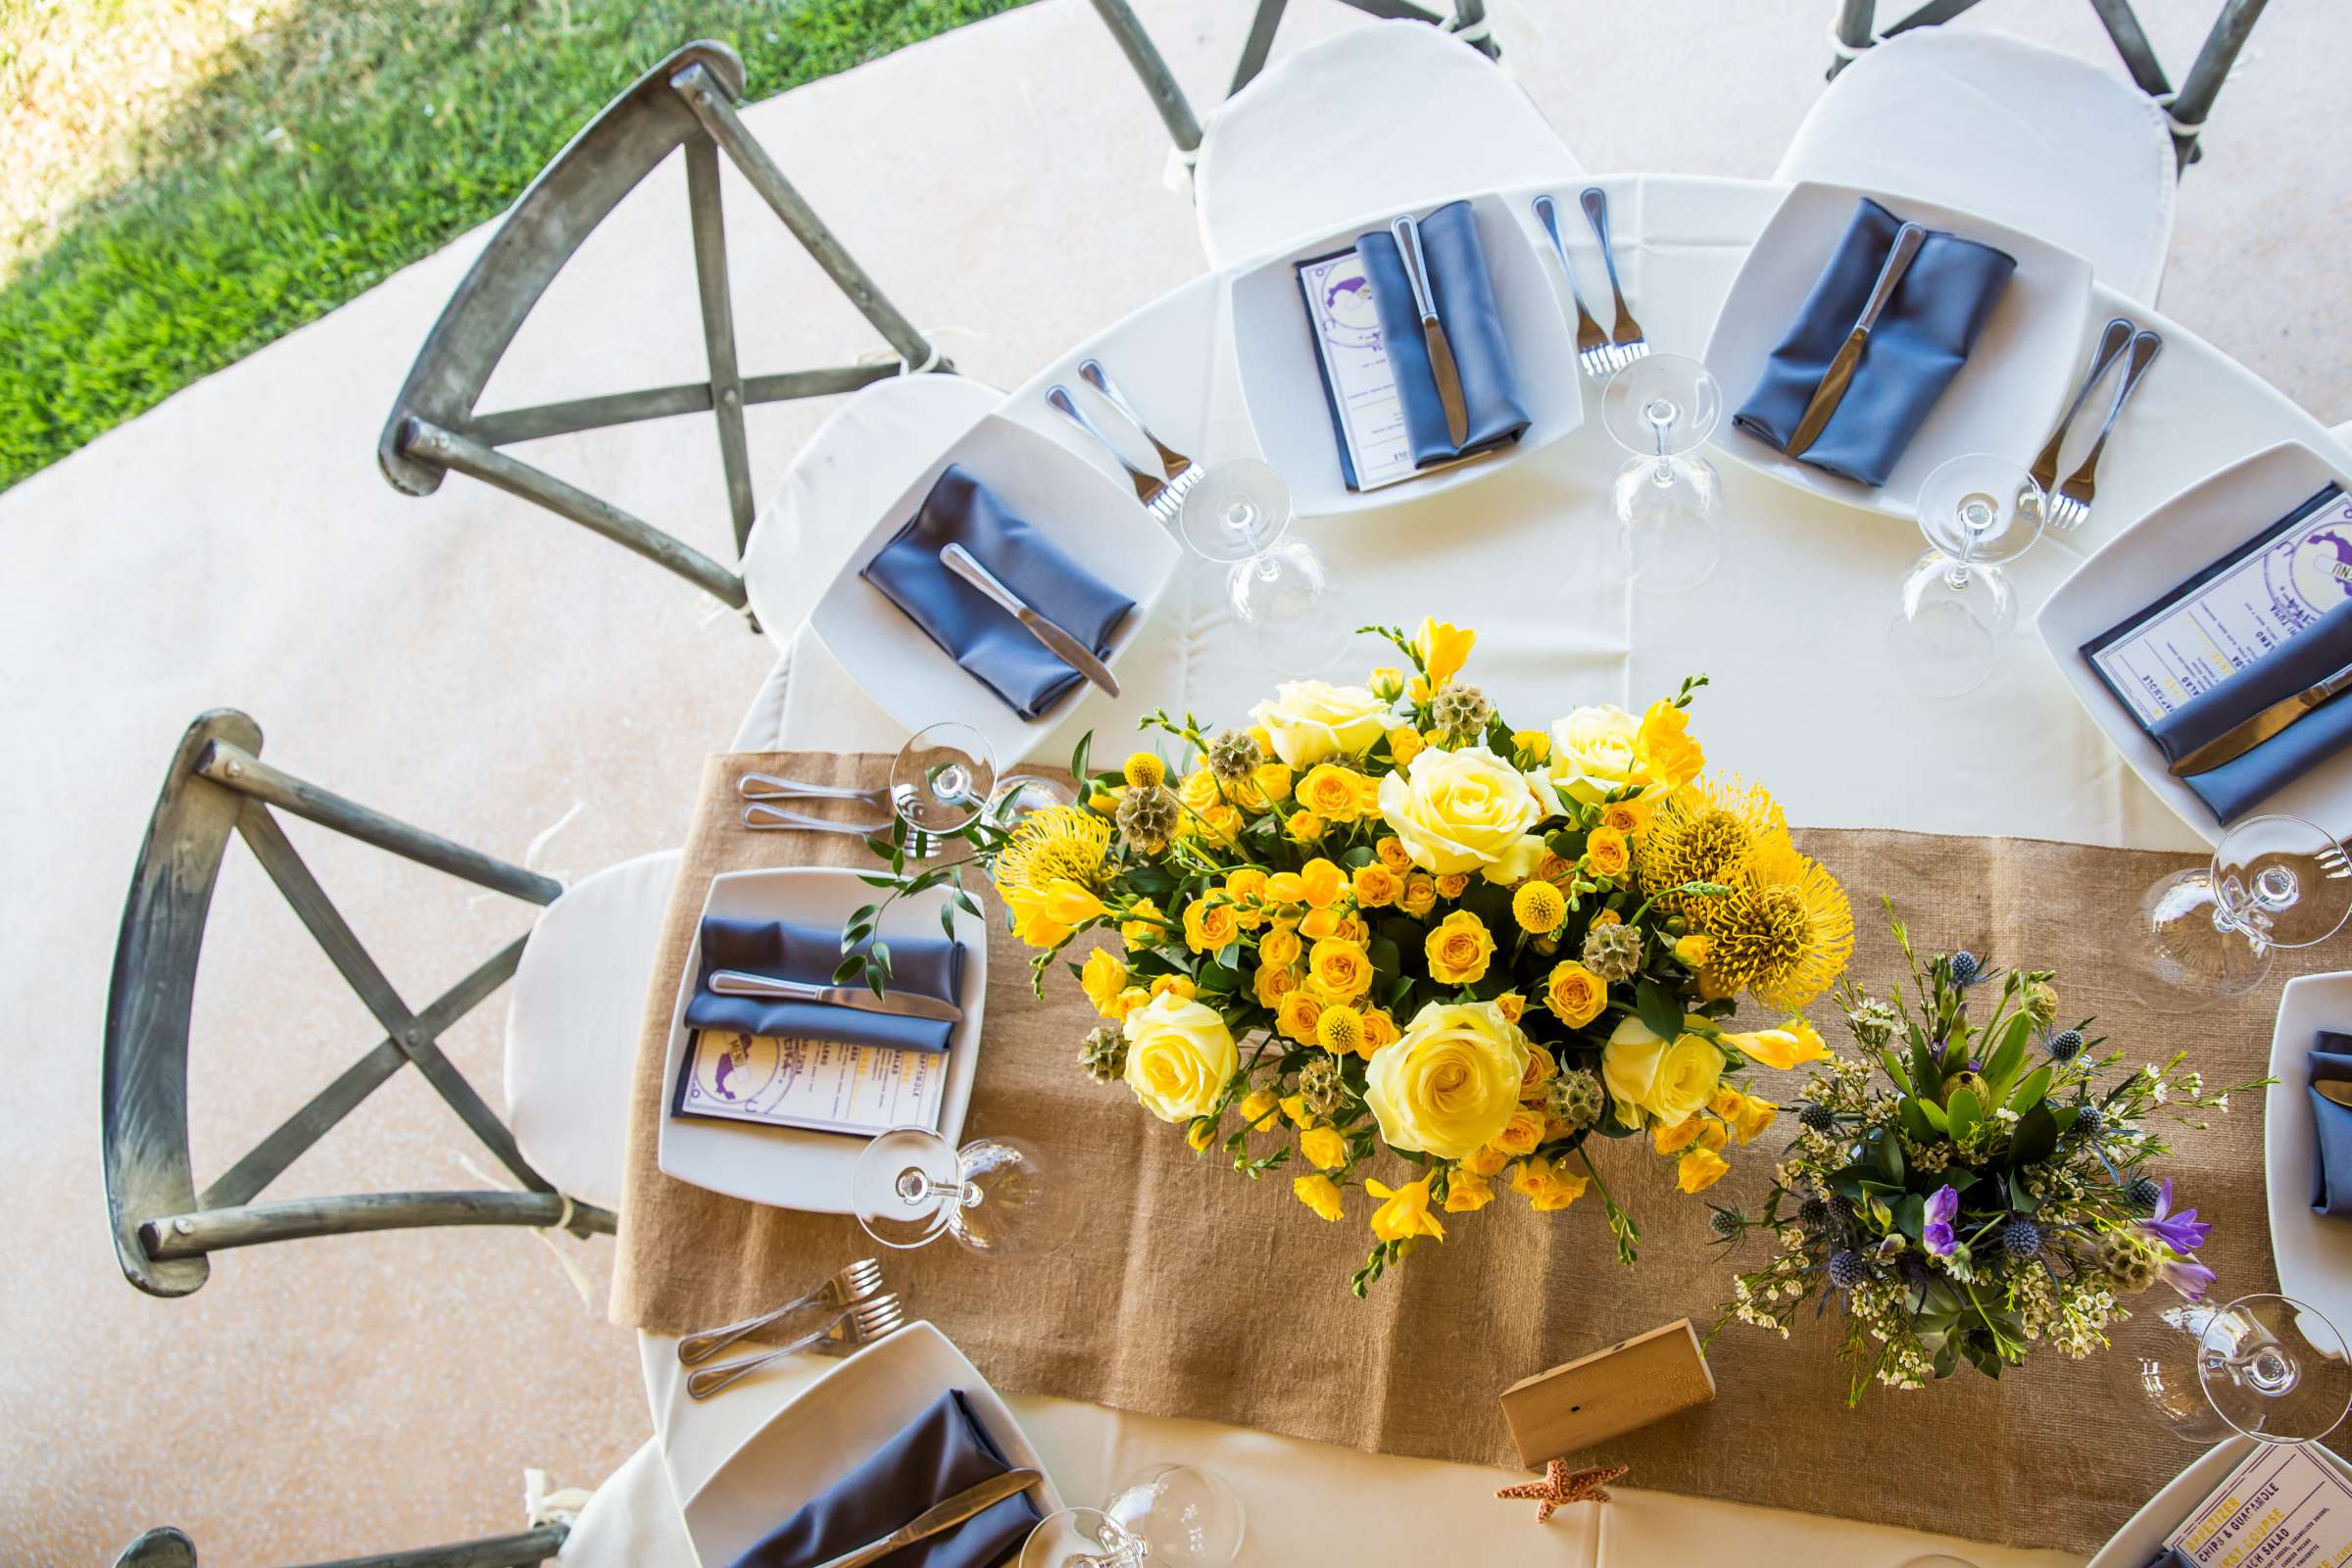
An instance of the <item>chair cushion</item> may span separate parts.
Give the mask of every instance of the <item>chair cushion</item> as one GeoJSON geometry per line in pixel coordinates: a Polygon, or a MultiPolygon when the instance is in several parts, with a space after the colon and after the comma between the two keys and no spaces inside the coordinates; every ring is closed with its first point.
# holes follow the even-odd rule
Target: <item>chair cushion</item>
{"type": "Polygon", "coordinates": [[[2174,147],[2161,110],[2128,78],[2082,60],[2002,33],[1931,25],[1869,48],[1833,81],[1802,122],[1775,174],[1784,183],[1811,180],[1916,197],[1967,211],[2056,244],[2089,260],[2099,281],[2152,307],[2169,248],[2177,177],[2174,147]]]}
{"type": "Polygon", "coordinates": [[[701,1568],[662,1459],[659,1437],[643,1446],[598,1487],[577,1517],[556,1560],[569,1568],[701,1568]]]}
{"type": "Polygon", "coordinates": [[[1537,181],[1581,179],[1584,169],[1528,95],[1488,57],[1436,25],[1399,19],[1353,26],[1268,69],[1208,118],[1196,171],[1197,220],[1209,263],[1219,267],[1387,213],[1427,206],[1472,191],[1537,181]]]}
{"type": "Polygon", "coordinates": [[[926,373],[892,377],[858,390],[823,423],[797,457],[765,504],[747,541],[741,564],[753,610],[779,652],[788,651],[799,628],[880,514],[915,481],[938,455],[1004,400],[1002,391],[957,374],[926,373]]]}
{"type": "Polygon", "coordinates": [[[564,1194],[616,1211],[620,1203],[629,1091],[659,938],[682,852],[671,849],[621,862],[580,880],[544,910],[530,935],[512,984],[504,1063],[509,1125],[527,1160],[564,1194]]]}

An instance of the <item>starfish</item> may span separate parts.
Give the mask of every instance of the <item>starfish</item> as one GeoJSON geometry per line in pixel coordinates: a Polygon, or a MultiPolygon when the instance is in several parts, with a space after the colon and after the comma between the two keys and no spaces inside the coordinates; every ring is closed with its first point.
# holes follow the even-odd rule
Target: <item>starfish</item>
{"type": "Polygon", "coordinates": [[[1549,1460],[1544,1480],[1498,1489],[1496,1495],[1500,1498],[1530,1498],[1538,1500],[1537,1523],[1544,1523],[1558,1506],[1586,1500],[1598,1502],[1610,1499],[1605,1485],[1627,1474],[1628,1466],[1608,1465],[1572,1472],[1561,1458],[1549,1460]]]}

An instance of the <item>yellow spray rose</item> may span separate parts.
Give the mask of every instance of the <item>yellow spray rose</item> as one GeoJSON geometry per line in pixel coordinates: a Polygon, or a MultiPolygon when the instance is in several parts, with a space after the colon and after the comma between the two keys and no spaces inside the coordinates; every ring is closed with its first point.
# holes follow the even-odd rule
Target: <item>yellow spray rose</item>
{"type": "Polygon", "coordinates": [[[1191,977],[1178,974],[1163,974],[1152,979],[1149,988],[1149,996],[1155,997],[1164,994],[1171,994],[1185,1000],[1195,999],[1198,995],[1198,986],[1191,977]]]}
{"type": "Polygon", "coordinates": [[[1607,990],[1605,982],[1579,961],[1564,960],[1553,967],[1545,981],[1544,1005],[1570,1029],[1582,1028],[1599,1015],[1606,1004],[1607,990]]]}
{"type": "Polygon", "coordinates": [[[1239,934],[1239,922],[1236,910],[1229,903],[1212,903],[1204,898],[1190,903],[1183,911],[1182,922],[1187,947],[1197,954],[1213,952],[1233,942],[1239,934]]]}
{"type": "Polygon", "coordinates": [[[1250,781],[1255,801],[1269,803],[1257,808],[1270,809],[1270,804],[1289,798],[1293,785],[1292,769],[1280,761],[1268,761],[1260,764],[1252,770],[1250,781]]]}
{"type": "MultiPolygon", "coordinates": [[[[1552,807],[1510,761],[1481,745],[1451,752],[1424,751],[1404,769],[1382,777],[1379,793],[1380,814],[1415,864],[1440,875],[1482,870],[1514,854],[1525,855],[1523,843],[1552,807]]],[[[1523,875],[1532,870],[1543,851],[1539,842],[1523,875]]]]}
{"type": "Polygon", "coordinates": [[[1259,969],[1252,981],[1253,995],[1260,1005],[1272,1009],[1278,1008],[1282,999],[1298,987],[1297,975],[1287,967],[1267,965],[1259,969]]]}
{"type": "Polygon", "coordinates": [[[1296,1178],[1292,1184],[1295,1197],[1317,1215],[1328,1221],[1338,1222],[1344,1215],[1341,1192],[1328,1176],[1317,1173],[1296,1178]]]}
{"type": "Polygon", "coordinates": [[[1079,978],[1082,989],[1101,1014],[1106,1017],[1114,1015],[1117,997],[1127,988],[1128,972],[1126,965],[1107,949],[1098,948],[1089,954],[1081,969],[1079,978]]]}
{"type": "Polygon", "coordinates": [[[1305,769],[1337,756],[1361,756],[1378,742],[1385,730],[1386,705],[1365,688],[1336,686],[1320,680],[1282,682],[1272,698],[1255,705],[1250,712],[1265,731],[1274,755],[1292,770],[1305,769]]]}
{"type": "Polygon", "coordinates": [[[1345,1163],[1347,1158],[1347,1140],[1336,1128],[1325,1126],[1307,1129],[1299,1135],[1299,1145],[1302,1154],[1320,1169],[1327,1170],[1337,1168],[1345,1163]]]}
{"type": "Polygon", "coordinates": [[[1360,1054],[1368,1058],[1374,1052],[1396,1041],[1401,1036],[1390,1013],[1384,1008],[1361,1009],[1365,1038],[1360,1054]]]}
{"type": "Polygon", "coordinates": [[[1627,840],[1623,834],[1612,828],[1598,826],[1588,837],[1585,858],[1586,864],[1599,876],[1614,879],[1623,879],[1631,868],[1631,855],[1627,840]]]}
{"type": "Polygon", "coordinates": [[[1136,901],[1129,912],[1130,918],[1120,921],[1119,930],[1122,938],[1130,949],[1157,944],[1165,940],[1168,932],[1159,922],[1164,917],[1153,900],[1144,898],[1136,901]]]}
{"type": "Polygon", "coordinates": [[[1456,910],[1430,931],[1424,943],[1432,978],[1444,985],[1472,985],[1486,974],[1495,948],[1492,935],[1475,914],[1467,910],[1456,910]]]}
{"type": "Polygon", "coordinates": [[[1398,873],[1380,861],[1376,860],[1354,869],[1351,879],[1351,891],[1357,906],[1369,908],[1383,907],[1395,902],[1402,889],[1402,879],[1398,873]]]}
{"type": "Polygon", "coordinates": [[[1408,874],[1396,904],[1404,912],[1417,918],[1427,915],[1434,909],[1438,895],[1435,879],[1426,873],[1417,870],[1408,874]]]}
{"type": "Polygon", "coordinates": [[[1146,1108],[1164,1121],[1179,1122],[1208,1114],[1215,1107],[1224,1087],[1238,1067],[1238,1051],[1220,1014],[1198,1002],[1163,994],[1128,1016],[1122,1029],[1129,1048],[1124,1077],[1146,1108]]]}
{"type": "Polygon", "coordinates": [[[1449,1178],[1445,1207],[1447,1212],[1476,1211],[1492,1201],[1494,1194],[1487,1178],[1458,1165],[1449,1178]]]}
{"type": "Polygon", "coordinates": [[[1329,761],[1315,764],[1298,782],[1296,789],[1297,802],[1300,808],[1333,821],[1352,821],[1360,814],[1359,780],[1364,777],[1329,761]]]}
{"type": "Polygon", "coordinates": [[[1697,1030],[1709,1027],[1706,1019],[1691,1014],[1685,1020],[1688,1031],[1672,1042],[1662,1040],[1636,1015],[1621,1019],[1602,1051],[1602,1078],[1621,1125],[1641,1127],[1644,1111],[1654,1122],[1679,1123],[1706,1104],[1720,1081],[1723,1059],[1721,1049],[1697,1030]]]}
{"type": "Polygon", "coordinates": [[[1309,989],[1301,987],[1285,993],[1276,1004],[1277,1026],[1283,1035],[1302,1045],[1316,1044],[1317,1026],[1326,1004],[1321,997],[1309,989]]]}
{"type": "Polygon", "coordinates": [[[1527,1037],[1491,1003],[1429,1004],[1421,1009],[1397,1040],[1375,1051],[1367,1061],[1364,1097],[1387,1143],[1448,1160],[1464,1159],[1499,1136],[1518,1107],[1518,1092],[1530,1058],[1527,1037]]]}
{"type": "Polygon", "coordinates": [[[1375,841],[1375,853],[1381,864],[1401,878],[1412,870],[1412,862],[1401,842],[1393,836],[1382,836],[1375,841]]]}
{"type": "Polygon", "coordinates": [[[1279,968],[1286,968],[1298,960],[1302,950],[1298,931],[1295,925],[1277,925],[1265,931],[1259,940],[1258,951],[1261,963],[1279,968]]]}
{"type": "Polygon", "coordinates": [[[1286,832],[1293,841],[1302,844],[1311,844],[1319,841],[1328,829],[1328,824],[1322,817],[1310,811],[1301,810],[1293,814],[1285,825],[1286,832]]]}
{"type": "Polygon", "coordinates": [[[1330,1001],[1348,1002],[1369,990],[1375,977],[1374,969],[1363,948],[1334,939],[1317,942],[1309,956],[1309,973],[1330,1001]]]}
{"type": "Polygon", "coordinates": [[[1426,743],[1418,732],[1408,726],[1400,726],[1390,731],[1388,735],[1393,762],[1398,767],[1405,766],[1426,748],[1426,743]]]}
{"type": "Polygon", "coordinates": [[[1543,1141],[1545,1120],[1542,1112],[1522,1107],[1513,1110],[1501,1131],[1494,1138],[1492,1146],[1509,1155],[1520,1156],[1534,1153],[1543,1141]]]}
{"type": "Polygon", "coordinates": [[[1712,1099],[1708,1106],[1733,1130],[1739,1143],[1743,1146],[1767,1129],[1776,1117],[1778,1107],[1770,1102],[1751,1096],[1732,1087],[1723,1086],[1712,1099]]]}

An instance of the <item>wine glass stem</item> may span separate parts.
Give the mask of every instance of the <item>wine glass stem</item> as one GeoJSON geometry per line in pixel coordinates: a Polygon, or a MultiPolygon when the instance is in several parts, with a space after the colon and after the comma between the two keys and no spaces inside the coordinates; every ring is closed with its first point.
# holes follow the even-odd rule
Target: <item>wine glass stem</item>
{"type": "Polygon", "coordinates": [[[919,1207],[936,1197],[951,1198],[957,1207],[974,1207],[984,1200],[984,1192],[974,1183],[936,1183],[919,1168],[909,1166],[901,1172],[895,1185],[897,1195],[911,1207],[919,1207]]]}

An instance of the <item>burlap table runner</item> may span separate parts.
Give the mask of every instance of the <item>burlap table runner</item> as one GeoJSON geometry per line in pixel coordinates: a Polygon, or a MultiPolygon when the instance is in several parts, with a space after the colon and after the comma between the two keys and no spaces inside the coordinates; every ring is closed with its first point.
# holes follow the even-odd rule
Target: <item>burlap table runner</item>
{"type": "MultiPolygon", "coordinates": [[[[952,1337],[1000,1389],[1069,1396],[1152,1414],[1205,1418],[1388,1452],[1516,1466],[1494,1396],[1509,1382],[1682,1315],[1711,1324],[1735,1267],[1760,1264],[1762,1240],[1730,1256],[1708,1240],[1706,1204],[1673,1192],[1667,1164],[1626,1145],[1601,1148],[1604,1172],[1644,1232],[1639,1268],[1619,1268],[1596,1203],[1542,1217],[1507,1193],[1379,1283],[1363,1301],[1346,1289],[1370,1241],[1360,1193],[1341,1224],[1320,1222],[1293,1200],[1287,1179],[1244,1180],[1143,1112],[1123,1088],[1092,1085],[1074,1065],[1076,1042],[1097,1020],[1074,983],[1057,974],[1042,1004],[1029,994],[1027,964],[992,901],[986,1038],[965,1127],[1034,1140],[1084,1199],[1067,1242],[1014,1257],[978,1258],[950,1242],[884,1257],[891,1286],[952,1337]]],[[[2193,1456],[2147,1411],[2120,1354],[2077,1364],[2049,1352],[1997,1383],[1967,1372],[1921,1392],[1875,1391],[1849,1412],[1830,1322],[1806,1322],[1789,1341],[1735,1322],[1713,1342],[1719,1400],[1607,1445],[1634,1485],[2036,1545],[2087,1550],[2193,1456]]],[[[2160,1018],[2128,1000],[2114,971],[2142,889],[2184,857],[2036,842],[1819,829],[1801,837],[1851,892],[1861,936],[1853,973],[1881,986],[1899,966],[1878,898],[1892,893],[1918,943],[2058,968],[2065,1014],[2091,1014],[2134,1063],[2185,1047],[2215,1084],[2264,1073],[2278,984],[2190,1019],[2160,1018]]],[[[655,1161],[675,980],[712,874],[762,865],[865,863],[863,847],[841,835],[742,831],[734,781],[752,769],[824,783],[881,783],[888,759],[797,753],[712,757],[662,937],[638,1060],[612,1315],[620,1323],[679,1333],[760,1311],[873,1246],[851,1220],[743,1202],[662,1176],[655,1161]]],[[[2184,1131],[2167,1172],[2217,1229],[2204,1254],[2229,1294],[2276,1288],[2264,1215],[2260,1095],[2248,1095],[2207,1132],[2184,1131]]],[[[1751,1206],[1768,1185],[1776,1135],[1766,1134],[1709,1197],[1751,1206]]],[[[1825,1004],[1813,1009],[1835,1047],[1849,1043],[1825,1004]]],[[[2281,973],[2325,968],[2325,961],[2282,955],[2281,973]]]]}

